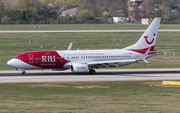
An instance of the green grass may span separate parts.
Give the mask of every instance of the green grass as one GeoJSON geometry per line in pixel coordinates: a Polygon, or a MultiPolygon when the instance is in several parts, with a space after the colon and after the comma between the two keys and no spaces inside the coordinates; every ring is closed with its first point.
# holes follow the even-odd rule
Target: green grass
{"type": "Polygon", "coordinates": [[[32,83],[0,84],[0,112],[3,113],[9,112],[16,113],[47,113],[51,112],[76,113],[82,112],[83,113],[111,113],[126,113],[130,112],[141,113],[157,113],[161,112],[165,113],[174,112],[180,112],[180,107],[179,102],[180,104],[179,96],[180,92],[179,87],[169,86],[164,85],[159,81],[134,81],[124,82],[120,81],[118,82],[84,82],[62,83],[32,83]]]}
{"type": "MultiPolygon", "coordinates": [[[[116,48],[120,49],[133,44],[137,41],[142,34],[143,33],[1,33],[0,36],[1,41],[0,42],[0,58],[1,56],[0,65],[0,70],[11,70],[15,68],[12,68],[6,64],[8,60],[21,53],[26,52],[35,51],[56,50],[66,50],[70,42],[74,42],[73,47],[74,50],[78,49],[82,50],[95,49],[116,49],[116,48]],[[113,37],[117,41],[113,42],[113,37]],[[41,45],[43,45],[43,47],[41,50],[41,45]],[[54,49],[54,44],[56,47],[56,49],[54,49]],[[31,43],[28,43],[30,39],[31,43]],[[120,41],[121,38],[121,43],[120,41]],[[34,42],[36,41],[37,43],[34,42]]],[[[161,32],[158,34],[158,38],[157,40],[155,49],[158,50],[177,48],[177,50],[168,52],[166,56],[162,53],[158,53],[156,56],[149,59],[148,60],[151,64],[147,64],[143,62],[126,66],[119,68],[179,68],[180,66],[180,62],[179,58],[180,54],[179,48],[180,38],[180,32],[161,32]],[[176,56],[173,56],[173,55],[175,51],[176,56]]]]}
{"type": "MultiPolygon", "coordinates": [[[[179,87],[161,85],[161,81],[144,81],[122,82],[84,82],[62,83],[32,83],[0,84],[0,112],[4,113],[8,112],[17,113],[30,113],[34,112],[41,113],[57,112],[70,113],[70,112],[97,113],[101,112],[106,113],[120,112],[125,113],[132,112],[141,113],[164,112],[162,113],[176,112],[180,112],[179,97],[180,92],[179,87]]],[[[6,64],[8,60],[12,58],[16,55],[24,52],[31,51],[54,50],[54,44],[57,50],[66,50],[70,42],[74,42],[73,49],[105,49],[113,49],[118,48],[118,49],[134,44],[138,40],[142,33],[0,33],[0,70],[10,70],[14,69],[6,64]],[[115,38],[116,42],[113,42],[113,38],[115,38]],[[41,45],[44,47],[41,49],[41,45]],[[31,40],[31,43],[28,41],[31,40]]],[[[156,49],[159,50],[177,48],[177,50],[168,52],[166,56],[162,53],[158,53],[156,56],[149,59],[150,65],[143,62],[126,66],[119,68],[180,68],[180,62],[179,58],[180,54],[179,48],[180,38],[180,32],[159,32],[155,50],[156,49]],[[172,56],[175,51],[176,56],[172,56]]]]}
{"type": "MultiPolygon", "coordinates": [[[[36,25],[28,25],[24,24],[22,25],[18,25],[14,24],[16,25],[0,25],[0,30],[108,30],[125,29],[145,29],[149,26],[147,25],[140,25],[134,24],[136,25],[130,24],[50,24],[46,25],[42,24],[36,25]]],[[[179,25],[177,24],[161,24],[160,27],[160,29],[180,29],[179,25]]]]}

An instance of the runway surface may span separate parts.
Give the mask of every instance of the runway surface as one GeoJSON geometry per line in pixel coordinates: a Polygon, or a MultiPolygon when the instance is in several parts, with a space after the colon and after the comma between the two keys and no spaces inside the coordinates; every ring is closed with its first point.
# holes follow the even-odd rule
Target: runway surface
{"type": "Polygon", "coordinates": [[[97,70],[97,75],[89,75],[88,73],[78,74],[74,74],[69,71],[69,70],[61,72],[55,72],[48,70],[42,71],[38,70],[28,71],[27,69],[27,75],[21,75],[21,72],[19,71],[0,71],[0,83],[19,83],[38,82],[72,82],[91,81],[133,81],[152,80],[180,80],[180,68],[178,69],[115,69],[97,70]]]}
{"type": "MultiPolygon", "coordinates": [[[[0,30],[0,33],[52,33],[57,32],[62,33],[65,32],[63,33],[70,32],[143,32],[146,30],[0,30]]],[[[160,29],[159,32],[180,32],[180,29],[160,29]]]]}

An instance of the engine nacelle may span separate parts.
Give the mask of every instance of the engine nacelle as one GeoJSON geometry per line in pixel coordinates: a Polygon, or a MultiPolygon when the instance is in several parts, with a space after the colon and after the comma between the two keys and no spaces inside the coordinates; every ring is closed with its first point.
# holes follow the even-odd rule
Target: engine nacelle
{"type": "Polygon", "coordinates": [[[73,73],[81,73],[88,72],[88,65],[86,64],[73,63],[70,68],[73,73]]]}

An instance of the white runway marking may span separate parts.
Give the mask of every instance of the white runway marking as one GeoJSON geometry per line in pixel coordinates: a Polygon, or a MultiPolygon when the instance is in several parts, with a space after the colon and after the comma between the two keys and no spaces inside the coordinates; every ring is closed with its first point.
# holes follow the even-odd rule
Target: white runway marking
{"type": "Polygon", "coordinates": [[[17,71],[0,71],[0,83],[18,83],[37,82],[72,82],[91,81],[132,81],[151,80],[180,80],[180,69],[108,69],[106,70],[97,70],[97,74],[95,75],[89,75],[88,73],[78,74],[72,74],[69,70],[67,71],[61,72],[43,71],[35,70],[37,71],[27,71],[27,75],[21,75],[21,72],[17,71]]]}
{"type": "MultiPolygon", "coordinates": [[[[52,33],[57,32],[62,33],[65,32],[63,33],[72,32],[143,32],[146,30],[0,30],[0,33],[52,33]]],[[[180,32],[180,29],[160,29],[159,32],[180,32]]]]}

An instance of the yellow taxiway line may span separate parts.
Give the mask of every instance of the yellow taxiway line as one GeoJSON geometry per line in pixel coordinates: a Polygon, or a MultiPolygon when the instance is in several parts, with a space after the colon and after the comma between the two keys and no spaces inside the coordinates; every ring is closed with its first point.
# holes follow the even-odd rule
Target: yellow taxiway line
{"type": "Polygon", "coordinates": [[[162,84],[167,85],[180,85],[180,81],[162,81],[162,84]]]}

